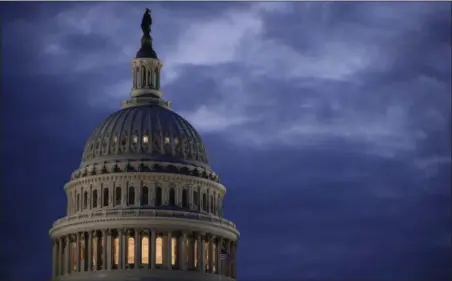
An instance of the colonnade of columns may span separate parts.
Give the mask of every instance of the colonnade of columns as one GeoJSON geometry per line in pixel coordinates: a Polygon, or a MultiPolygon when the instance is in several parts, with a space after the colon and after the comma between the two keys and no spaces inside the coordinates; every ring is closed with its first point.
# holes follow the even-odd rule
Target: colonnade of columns
{"type": "Polygon", "coordinates": [[[147,229],[104,229],[92,231],[81,232],[53,239],[53,277],[76,273],[103,270],[140,270],[147,269],[188,270],[223,275],[234,279],[236,275],[235,256],[237,244],[233,241],[208,234],[179,231],[158,231],[147,229]]]}

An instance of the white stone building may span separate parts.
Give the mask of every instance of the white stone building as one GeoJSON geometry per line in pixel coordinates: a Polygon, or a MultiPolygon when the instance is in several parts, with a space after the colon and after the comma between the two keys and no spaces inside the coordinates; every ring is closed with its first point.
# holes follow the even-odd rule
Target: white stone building
{"type": "Polygon", "coordinates": [[[160,72],[163,66],[153,49],[150,33],[150,15],[146,11],[142,24],[143,34],[141,48],[132,62],[133,83],[130,99],[123,103],[122,109],[110,115],[93,133],[86,143],[80,167],[72,173],[71,179],[64,187],[67,197],[67,215],[53,223],[50,233],[53,244],[53,257],[52,280],[234,280],[236,276],[235,257],[239,233],[234,223],[222,218],[222,203],[227,190],[220,182],[219,177],[209,166],[205,148],[199,135],[189,123],[170,109],[169,102],[163,100],[160,88],[160,72]]]}

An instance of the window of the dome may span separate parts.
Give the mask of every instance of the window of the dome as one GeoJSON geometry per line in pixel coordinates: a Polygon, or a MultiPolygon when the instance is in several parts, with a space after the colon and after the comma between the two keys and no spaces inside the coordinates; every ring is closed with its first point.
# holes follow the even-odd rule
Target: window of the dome
{"type": "Polygon", "coordinates": [[[170,138],[169,137],[165,137],[164,139],[164,143],[167,144],[171,143],[170,142],[170,138]]]}
{"type": "Polygon", "coordinates": [[[134,135],[132,138],[133,143],[136,144],[138,141],[138,136],[134,135]]]}
{"type": "Polygon", "coordinates": [[[143,142],[144,144],[148,144],[149,140],[149,138],[146,134],[144,137],[143,135],[143,142]]]}
{"type": "Polygon", "coordinates": [[[117,143],[118,139],[118,137],[116,136],[114,136],[113,141],[115,144],[117,143]]]}
{"type": "Polygon", "coordinates": [[[176,146],[179,142],[178,138],[176,137],[175,136],[174,141],[174,142],[176,146]]]}

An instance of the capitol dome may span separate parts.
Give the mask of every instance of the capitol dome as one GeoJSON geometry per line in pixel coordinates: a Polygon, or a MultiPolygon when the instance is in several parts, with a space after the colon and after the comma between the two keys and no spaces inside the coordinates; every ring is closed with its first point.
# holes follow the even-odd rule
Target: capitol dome
{"type": "Polygon", "coordinates": [[[132,87],[129,99],[123,102],[121,109],[107,117],[94,131],[86,142],[80,166],[72,173],[69,181],[64,187],[67,203],[66,215],[54,222],[49,232],[52,242],[52,281],[106,280],[115,281],[133,280],[140,281],[195,281],[236,281],[236,251],[240,234],[235,224],[223,217],[223,203],[227,188],[220,183],[220,178],[209,166],[206,150],[200,136],[192,125],[170,108],[170,103],[162,98],[163,94],[160,88],[160,72],[163,65],[153,48],[150,34],[151,16],[147,9],[141,25],[143,33],[140,50],[132,61],[132,87]]]}
{"type": "Polygon", "coordinates": [[[203,143],[198,133],[189,122],[167,107],[157,104],[151,104],[125,108],[112,114],[99,126],[95,130],[85,145],[81,166],[106,163],[111,161],[136,160],[141,160],[184,164],[188,164],[203,168],[208,168],[208,160],[203,143]]]}

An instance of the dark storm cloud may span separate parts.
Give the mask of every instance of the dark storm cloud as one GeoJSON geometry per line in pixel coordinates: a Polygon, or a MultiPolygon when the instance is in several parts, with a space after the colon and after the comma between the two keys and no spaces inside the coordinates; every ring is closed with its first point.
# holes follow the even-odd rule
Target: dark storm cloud
{"type": "MultiPolygon", "coordinates": [[[[174,106],[198,128],[208,148],[212,166],[220,175],[228,190],[225,205],[226,217],[236,222],[241,232],[238,273],[241,280],[325,279],[334,280],[450,280],[450,171],[450,33],[450,3],[304,3],[153,3],[152,8],[156,21],[153,27],[154,45],[163,62],[164,92],[174,106]]],[[[99,123],[126,98],[131,85],[129,61],[138,49],[140,33],[138,19],[146,5],[141,3],[9,3],[2,7],[2,62],[2,151],[3,186],[7,186],[4,207],[16,212],[4,219],[9,229],[8,263],[3,265],[11,280],[44,279],[50,275],[51,252],[47,232],[52,222],[65,213],[65,196],[61,188],[79,163],[85,140],[99,123]],[[32,265],[25,271],[17,271],[25,262],[32,265]]]]}

